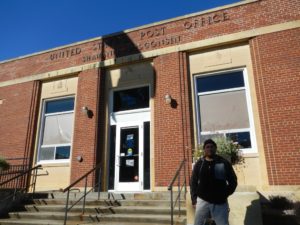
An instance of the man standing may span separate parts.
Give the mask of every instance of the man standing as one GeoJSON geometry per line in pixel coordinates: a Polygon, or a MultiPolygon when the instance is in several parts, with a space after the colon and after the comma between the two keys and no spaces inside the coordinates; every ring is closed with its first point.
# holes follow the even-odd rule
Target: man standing
{"type": "Polygon", "coordinates": [[[204,156],[198,160],[193,169],[191,180],[191,197],[193,206],[196,208],[194,225],[204,225],[207,218],[211,216],[217,225],[229,225],[228,219],[229,215],[229,209],[227,199],[235,190],[237,186],[237,177],[230,163],[220,156],[216,155],[217,145],[213,140],[209,139],[204,142],[203,148],[204,150],[204,156]]]}

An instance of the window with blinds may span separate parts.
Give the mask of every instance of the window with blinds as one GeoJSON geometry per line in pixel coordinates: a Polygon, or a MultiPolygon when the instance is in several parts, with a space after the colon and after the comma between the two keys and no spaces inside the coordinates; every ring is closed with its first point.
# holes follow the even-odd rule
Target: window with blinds
{"type": "Polygon", "coordinates": [[[252,115],[250,98],[246,83],[245,85],[246,77],[245,70],[235,70],[226,72],[210,74],[195,75],[195,88],[197,97],[196,102],[196,106],[198,130],[198,142],[201,143],[206,139],[218,136],[224,136],[229,138],[236,142],[238,142],[242,149],[253,150],[253,142],[254,136],[253,131],[253,127],[250,120],[252,115]]]}
{"type": "Polygon", "coordinates": [[[65,98],[50,100],[44,100],[43,105],[42,123],[41,126],[39,143],[38,162],[48,161],[52,161],[53,162],[58,161],[69,160],[71,152],[71,147],[73,131],[74,115],[74,97],[65,98]]]}

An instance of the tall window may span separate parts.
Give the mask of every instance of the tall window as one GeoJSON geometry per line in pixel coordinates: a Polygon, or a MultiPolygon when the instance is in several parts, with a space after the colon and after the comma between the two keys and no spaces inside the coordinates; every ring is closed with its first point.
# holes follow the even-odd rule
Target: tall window
{"type": "Polygon", "coordinates": [[[241,70],[203,75],[199,75],[195,77],[195,86],[197,97],[197,105],[196,105],[198,117],[197,119],[198,123],[198,142],[201,143],[206,139],[216,136],[225,136],[240,144],[244,151],[253,151],[255,140],[253,129],[251,105],[247,85],[247,79],[245,71],[241,70]]]}
{"type": "Polygon", "coordinates": [[[64,98],[52,100],[45,100],[43,103],[43,108],[42,123],[40,135],[40,142],[38,156],[38,161],[42,162],[47,161],[56,162],[69,160],[70,156],[71,148],[71,143],[73,132],[74,110],[74,97],[67,97],[69,98],[64,98]]]}

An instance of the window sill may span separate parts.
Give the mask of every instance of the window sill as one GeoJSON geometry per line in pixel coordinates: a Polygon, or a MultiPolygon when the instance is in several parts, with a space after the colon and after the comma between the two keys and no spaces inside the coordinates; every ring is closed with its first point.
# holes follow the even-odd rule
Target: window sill
{"type": "Polygon", "coordinates": [[[44,162],[42,161],[35,164],[37,165],[42,165],[44,167],[69,167],[70,165],[70,161],[68,160],[69,161],[64,161],[56,162],[44,161],[44,162]]]}
{"type": "Polygon", "coordinates": [[[250,152],[246,153],[248,152],[244,153],[243,152],[243,157],[246,158],[258,158],[259,156],[260,155],[256,152],[251,152],[253,153],[250,152]]]}

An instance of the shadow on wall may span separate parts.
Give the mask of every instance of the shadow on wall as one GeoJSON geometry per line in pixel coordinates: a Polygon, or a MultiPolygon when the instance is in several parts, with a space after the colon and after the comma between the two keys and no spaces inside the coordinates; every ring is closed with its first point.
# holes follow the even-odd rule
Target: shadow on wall
{"type": "Polygon", "coordinates": [[[262,210],[262,214],[263,224],[266,225],[299,225],[300,223],[300,202],[295,202],[295,198],[292,197],[285,194],[287,196],[281,195],[271,195],[267,198],[260,194],[262,210]]]}
{"type": "Polygon", "coordinates": [[[260,200],[258,199],[254,199],[256,200],[251,201],[251,205],[247,206],[246,213],[244,221],[244,225],[263,225],[262,220],[262,214],[260,200]]]}
{"type": "MultiPolygon", "coordinates": [[[[119,59],[122,62],[126,63],[124,57],[130,55],[134,55],[135,59],[139,61],[143,60],[143,56],[141,52],[136,43],[134,43],[130,37],[125,33],[123,32],[118,35],[111,37],[103,37],[102,42],[101,49],[102,57],[101,62],[109,58],[119,59]]],[[[117,83],[110,83],[110,86],[118,88],[119,87],[126,86],[130,87],[130,83],[143,83],[144,78],[146,71],[144,70],[134,71],[134,67],[130,66],[119,66],[120,71],[117,83]]],[[[156,76],[155,69],[149,60],[146,66],[151,67],[152,73],[153,84],[155,84],[156,76]]],[[[155,89],[155,85],[152,85],[151,90],[151,98],[154,98],[156,92],[155,89]]],[[[144,82],[148,82],[146,79],[144,82]]],[[[148,70],[151,68],[146,68],[148,70]]]]}

